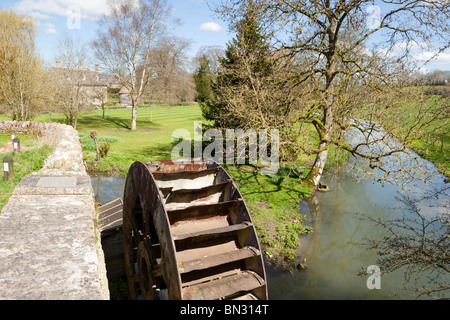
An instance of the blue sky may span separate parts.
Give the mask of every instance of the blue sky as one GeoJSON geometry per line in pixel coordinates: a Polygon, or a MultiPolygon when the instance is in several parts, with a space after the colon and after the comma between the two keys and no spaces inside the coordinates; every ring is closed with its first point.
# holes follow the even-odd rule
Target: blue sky
{"type": "MultiPolygon", "coordinates": [[[[17,12],[34,16],[38,21],[38,33],[36,44],[42,57],[50,64],[54,63],[54,54],[58,40],[63,34],[68,33],[87,42],[92,40],[96,36],[98,18],[106,11],[106,0],[1,0],[0,9],[13,10],[17,12]],[[82,16],[79,20],[72,19],[75,16],[82,16]]],[[[227,24],[216,17],[211,9],[222,0],[167,0],[173,9],[173,15],[181,20],[183,24],[170,32],[174,35],[191,40],[192,44],[189,55],[194,57],[200,47],[208,45],[219,45],[224,47],[233,36],[229,34],[227,24]]],[[[450,70],[450,50],[446,50],[426,66],[427,70],[439,69],[444,70],[450,70]]],[[[424,51],[415,53],[418,61],[424,61],[433,56],[433,52],[424,51]]]]}
{"type": "MultiPolygon", "coordinates": [[[[98,18],[105,12],[105,0],[1,0],[0,9],[13,10],[18,13],[29,14],[35,17],[38,21],[38,35],[36,39],[36,45],[42,57],[50,64],[54,63],[54,54],[58,40],[65,33],[73,35],[77,38],[89,41],[96,36],[98,18]],[[79,20],[73,18],[78,13],[82,16],[79,20]]],[[[173,9],[173,16],[180,19],[183,24],[169,33],[183,38],[190,39],[192,43],[189,55],[194,57],[200,47],[204,46],[219,45],[224,47],[233,36],[229,34],[227,24],[216,17],[210,8],[214,6],[214,0],[167,0],[173,9]]]]}

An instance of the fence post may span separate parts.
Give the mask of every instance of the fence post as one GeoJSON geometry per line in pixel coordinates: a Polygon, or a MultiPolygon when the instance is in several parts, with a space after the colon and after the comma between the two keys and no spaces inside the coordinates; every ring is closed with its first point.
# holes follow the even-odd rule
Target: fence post
{"type": "Polygon", "coordinates": [[[14,156],[15,155],[17,155],[20,151],[20,140],[18,138],[14,138],[13,141],[14,156]]]}
{"type": "Polygon", "coordinates": [[[5,181],[11,181],[14,177],[13,165],[13,161],[11,157],[7,156],[6,155],[3,159],[3,165],[4,177],[5,181]]]}

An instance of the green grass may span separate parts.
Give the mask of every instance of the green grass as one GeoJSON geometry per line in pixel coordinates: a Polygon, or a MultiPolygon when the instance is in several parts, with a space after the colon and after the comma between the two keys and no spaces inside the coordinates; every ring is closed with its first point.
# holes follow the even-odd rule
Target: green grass
{"type": "Polygon", "coordinates": [[[450,163],[449,159],[450,151],[450,136],[448,132],[449,123],[448,119],[450,98],[445,98],[440,95],[428,95],[420,96],[420,94],[428,89],[428,87],[405,88],[415,94],[411,94],[411,98],[398,105],[398,110],[400,117],[396,123],[401,125],[404,130],[402,134],[407,134],[409,128],[417,124],[417,119],[420,119],[420,130],[414,131],[407,143],[407,147],[411,148],[421,156],[434,164],[438,170],[446,176],[450,178],[450,163]]]}
{"type": "MultiPolygon", "coordinates": [[[[46,145],[42,147],[21,152],[15,156],[11,153],[1,154],[2,158],[9,155],[13,160],[14,176],[13,180],[9,181],[5,181],[3,175],[1,176],[0,185],[0,211],[7,203],[9,198],[12,194],[17,184],[27,175],[40,170],[43,166],[44,161],[52,153],[52,148],[46,145]]],[[[37,139],[33,137],[18,136],[27,146],[37,146],[37,139]]],[[[9,135],[0,134],[0,144],[3,145],[11,139],[9,135]]]]}
{"type": "Polygon", "coordinates": [[[301,184],[300,176],[306,175],[305,168],[298,166],[292,167],[282,166],[276,175],[270,176],[264,176],[259,174],[258,168],[247,165],[241,166],[224,166],[237,185],[245,200],[250,212],[257,231],[260,242],[263,247],[266,254],[270,260],[279,263],[288,263],[291,267],[300,243],[300,236],[307,234],[312,232],[312,228],[304,226],[305,215],[299,214],[299,202],[311,194],[311,190],[305,186],[301,184]]]}
{"type": "MultiPolygon", "coordinates": [[[[171,141],[173,131],[180,128],[189,130],[193,138],[194,130],[194,122],[203,120],[201,112],[197,105],[177,106],[142,108],[138,108],[137,131],[131,131],[131,109],[115,109],[106,111],[105,120],[102,120],[102,110],[80,112],[77,125],[85,156],[89,171],[101,171],[124,176],[134,161],[146,161],[170,159],[173,146],[179,143],[171,141]],[[107,141],[111,143],[111,147],[107,157],[103,158],[101,163],[96,162],[92,153],[96,151],[93,141],[89,136],[90,130],[96,130],[98,142],[107,141]],[[150,113],[152,113],[152,121],[150,121],[150,113]]],[[[52,121],[64,123],[65,119],[63,114],[46,115],[36,116],[35,121],[48,121],[51,117],[52,121]]]]}

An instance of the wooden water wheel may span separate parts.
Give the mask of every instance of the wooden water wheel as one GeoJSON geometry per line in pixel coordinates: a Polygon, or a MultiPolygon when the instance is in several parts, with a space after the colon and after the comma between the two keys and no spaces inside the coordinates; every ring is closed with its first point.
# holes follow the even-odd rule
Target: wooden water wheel
{"type": "Polygon", "coordinates": [[[169,299],[197,300],[232,299],[267,299],[267,290],[264,266],[261,251],[255,229],[243,198],[227,172],[215,162],[197,162],[185,160],[181,161],[134,162],[128,173],[124,193],[123,220],[125,262],[128,285],[132,298],[159,299],[164,291],[169,299]]]}

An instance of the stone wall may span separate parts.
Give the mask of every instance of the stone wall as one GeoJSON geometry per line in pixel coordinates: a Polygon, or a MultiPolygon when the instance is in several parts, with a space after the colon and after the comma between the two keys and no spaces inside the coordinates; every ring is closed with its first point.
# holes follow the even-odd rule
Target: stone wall
{"type": "Polygon", "coordinates": [[[9,134],[14,132],[18,135],[26,135],[37,136],[43,143],[51,145],[54,147],[53,153],[47,158],[42,169],[39,173],[41,175],[87,175],[82,155],[82,150],[77,131],[72,127],[67,125],[55,123],[44,123],[28,121],[18,122],[20,121],[0,121],[0,132],[9,134]]]}
{"type": "Polygon", "coordinates": [[[2,237],[0,244],[0,299],[110,299],[103,251],[101,247],[99,230],[94,222],[96,218],[95,201],[90,178],[87,174],[82,156],[82,149],[77,131],[70,126],[56,123],[49,123],[6,121],[0,121],[0,133],[37,136],[41,143],[53,146],[53,152],[45,161],[41,170],[25,177],[16,187],[7,204],[0,213],[0,233],[2,237]]]}

